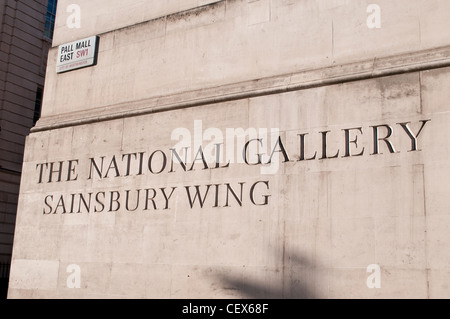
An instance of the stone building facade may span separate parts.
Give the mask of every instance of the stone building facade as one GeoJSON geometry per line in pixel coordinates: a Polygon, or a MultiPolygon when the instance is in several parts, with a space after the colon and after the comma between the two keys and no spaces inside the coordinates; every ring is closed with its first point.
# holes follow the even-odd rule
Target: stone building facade
{"type": "Polygon", "coordinates": [[[450,164],[448,86],[450,82],[450,43],[445,31],[450,25],[450,4],[446,1],[351,1],[345,0],[99,1],[78,0],[76,7],[64,0],[59,3],[53,47],[50,51],[41,118],[27,139],[21,186],[9,294],[9,298],[249,298],[444,298],[450,296],[449,214],[450,164]],[[91,36],[98,36],[98,57],[94,65],[57,74],[57,64],[81,54],[91,36]]]}

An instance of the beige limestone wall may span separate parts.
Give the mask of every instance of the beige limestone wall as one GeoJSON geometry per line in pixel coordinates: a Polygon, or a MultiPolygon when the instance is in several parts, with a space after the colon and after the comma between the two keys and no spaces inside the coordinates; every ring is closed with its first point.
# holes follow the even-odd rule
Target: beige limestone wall
{"type": "MultiPolygon", "coordinates": [[[[449,69],[439,69],[328,86],[268,96],[264,96],[35,133],[29,137],[24,170],[27,180],[22,184],[9,297],[112,298],[229,298],[263,297],[308,298],[446,298],[450,293],[445,283],[449,273],[447,197],[449,166],[447,162],[450,145],[445,138],[448,134],[448,109],[443,89],[449,81],[449,69]],[[187,172],[175,161],[174,172],[170,173],[170,156],[163,172],[156,174],[163,165],[161,152],[157,152],[152,162],[153,175],[145,165],[140,176],[138,160],[132,160],[128,171],[125,154],[142,153],[146,161],[152,152],[160,150],[168,155],[177,142],[171,134],[184,127],[194,134],[196,121],[201,120],[203,134],[211,127],[226,133],[227,128],[267,128],[280,137],[290,161],[285,163],[283,152],[275,152],[274,158],[279,158],[278,169],[265,175],[261,169],[268,166],[233,163],[228,167],[216,169],[213,163],[206,170],[201,159],[187,172]],[[381,266],[381,289],[369,289],[366,284],[368,276],[367,267],[373,264],[381,266]],[[81,288],[67,288],[67,266],[77,264],[81,271],[81,288]],[[191,209],[186,187],[193,191],[197,184],[203,195],[211,184],[202,209],[197,201],[191,209]],[[52,174],[44,167],[40,184],[40,164],[64,161],[61,182],[57,182],[59,173],[55,166],[52,174]],[[71,208],[71,194],[93,195],[88,209],[77,197],[71,208]],[[101,156],[106,160],[100,178],[91,164],[91,157],[100,165],[101,156]],[[264,204],[264,195],[270,195],[267,205],[256,206],[250,199],[251,185],[262,181],[254,189],[254,202],[264,204]],[[240,183],[243,183],[242,205],[225,189],[228,183],[240,198],[240,183]],[[116,211],[116,201],[110,201],[109,192],[120,192],[121,208],[116,211]],[[406,123],[411,132],[417,137],[415,150],[406,130],[396,123],[406,123]],[[327,159],[322,159],[322,134],[327,132],[327,159]],[[374,126],[379,127],[378,154],[374,154],[374,126]],[[305,134],[305,160],[301,162],[300,134],[305,134]],[[392,133],[388,140],[396,153],[391,153],[385,140],[387,127],[391,127],[392,133]],[[345,141],[345,129],[351,129],[350,140],[359,139],[357,144],[345,141]],[[156,193],[142,193],[138,204],[136,194],[138,190],[155,189],[156,193]],[[69,174],[68,160],[77,160],[69,174]],[[175,189],[167,204],[161,189],[168,195],[175,189]],[[155,199],[144,207],[148,196],[155,199]],[[125,199],[127,189],[129,197],[127,209],[125,199]],[[350,156],[344,156],[348,145],[350,156]],[[118,165],[111,164],[114,155],[118,165]],[[331,159],[339,149],[339,156],[331,159]]],[[[266,154],[283,149],[273,143],[259,151],[266,154]]],[[[205,149],[211,141],[203,139],[205,149]]]]}
{"type": "Polygon", "coordinates": [[[100,33],[100,52],[97,66],[58,75],[54,72],[56,49],[51,53],[42,118],[27,140],[9,293],[9,298],[247,298],[256,297],[299,298],[447,298],[450,269],[448,225],[449,125],[448,95],[450,55],[444,33],[438,31],[448,23],[445,1],[378,1],[383,10],[383,27],[374,31],[365,27],[367,1],[237,1],[219,1],[178,15],[170,7],[161,8],[150,22],[138,15],[127,24],[105,18],[143,8],[144,1],[128,7],[112,1],[107,15],[89,18],[87,27],[63,32],[64,16],[60,5],[57,44],[100,33]],[[188,143],[191,157],[184,168],[170,151],[182,141],[188,143]],[[380,288],[369,288],[370,265],[380,266],[380,288]],[[214,162],[218,150],[232,162],[214,162]],[[241,162],[246,141],[248,148],[248,164],[241,162]],[[259,153],[263,162],[272,164],[256,165],[259,153]]]}
{"type": "Polygon", "coordinates": [[[220,1],[220,0],[140,0],[129,2],[117,0],[103,1],[81,1],[61,0],[58,4],[57,18],[55,27],[56,31],[53,44],[58,45],[90,36],[93,32],[98,34],[108,32],[165,16],[203,6],[220,1]],[[77,22],[76,18],[73,14],[77,12],[81,12],[80,27],[71,27],[71,24],[77,22]]]}
{"type": "Polygon", "coordinates": [[[218,2],[192,9],[199,1],[169,1],[166,6],[154,6],[155,1],[134,1],[132,5],[126,5],[121,1],[77,1],[81,9],[81,29],[65,27],[67,16],[64,11],[68,4],[62,0],[59,7],[54,47],[50,55],[46,82],[43,113],[45,117],[151,98],[284,74],[372,59],[444,46],[449,43],[443,30],[449,27],[450,4],[446,1],[378,1],[381,11],[381,29],[371,29],[367,28],[367,8],[371,1],[304,1],[235,0],[218,2]],[[97,67],[64,74],[55,74],[57,45],[93,35],[100,35],[100,53],[97,67]],[[84,99],[77,98],[77,92],[83,92],[84,99]],[[191,9],[180,13],[176,9],[191,9]]]}

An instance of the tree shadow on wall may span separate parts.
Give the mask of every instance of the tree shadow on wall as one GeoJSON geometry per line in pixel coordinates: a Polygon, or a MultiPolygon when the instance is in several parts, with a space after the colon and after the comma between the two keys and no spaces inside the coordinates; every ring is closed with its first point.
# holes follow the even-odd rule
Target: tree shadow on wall
{"type": "Polygon", "coordinates": [[[226,290],[233,290],[239,292],[244,298],[255,299],[315,299],[320,298],[316,293],[314,288],[317,284],[317,281],[320,277],[314,264],[304,257],[299,254],[291,254],[283,263],[280,267],[266,267],[256,270],[257,274],[244,269],[241,274],[234,274],[224,273],[217,276],[226,290]]]}

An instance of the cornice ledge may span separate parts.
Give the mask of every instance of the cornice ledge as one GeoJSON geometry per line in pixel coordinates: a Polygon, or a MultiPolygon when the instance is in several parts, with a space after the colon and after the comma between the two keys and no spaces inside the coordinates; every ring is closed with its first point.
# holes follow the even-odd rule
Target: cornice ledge
{"type": "Polygon", "coordinates": [[[432,49],[361,61],[286,74],[214,87],[151,98],[95,108],[94,109],[45,117],[41,118],[35,127],[31,129],[32,133],[111,120],[192,107],[281,93],[368,79],[446,67],[450,66],[450,46],[446,46],[432,49]]]}

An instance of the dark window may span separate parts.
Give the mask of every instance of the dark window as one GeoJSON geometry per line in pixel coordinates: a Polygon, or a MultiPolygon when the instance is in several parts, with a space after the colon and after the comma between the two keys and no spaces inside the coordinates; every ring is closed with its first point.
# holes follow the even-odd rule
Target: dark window
{"type": "Polygon", "coordinates": [[[8,264],[6,264],[0,263],[0,300],[6,299],[7,297],[8,285],[10,269],[10,265],[8,264]]]}
{"type": "Polygon", "coordinates": [[[42,87],[38,87],[36,93],[35,106],[34,110],[33,125],[37,124],[36,123],[39,119],[41,115],[42,104],[43,94],[43,89],[42,87]]]}
{"type": "Polygon", "coordinates": [[[48,0],[47,12],[45,26],[44,34],[48,39],[52,39],[53,37],[54,28],[55,24],[55,20],[57,4],[57,0],[48,0]]]}

